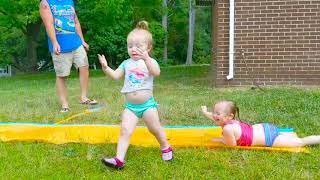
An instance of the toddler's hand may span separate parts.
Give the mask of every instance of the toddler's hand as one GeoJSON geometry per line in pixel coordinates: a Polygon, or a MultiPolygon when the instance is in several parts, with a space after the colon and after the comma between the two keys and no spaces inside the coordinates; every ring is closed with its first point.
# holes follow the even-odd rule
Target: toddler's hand
{"type": "Polygon", "coordinates": [[[97,54],[98,56],[99,61],[102,67],[103,68],[107,68],[108,66],[108,64],[104,55],[97,54]]]}
{"type": "Polygon", "coordinates": [[[149,54],[147,50],[143,50],[139,48],[137,48],[137,50],[139,54],[141,57],[141,59],[146,60],[150,58],[149,54]]]}
{"type": "Polygon", "coordinates": [[[207,106],[201,106],[201,110],[203,114],[204,113],[209,112],[207,110],[207,106]]]}

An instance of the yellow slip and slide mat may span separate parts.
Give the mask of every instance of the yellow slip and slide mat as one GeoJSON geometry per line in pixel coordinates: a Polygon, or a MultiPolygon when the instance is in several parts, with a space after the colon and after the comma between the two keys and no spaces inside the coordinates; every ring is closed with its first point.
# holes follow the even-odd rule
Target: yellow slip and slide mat
{"type": "MultiPolygon", "coordinates": [[[[73,143],[87,143],[92,144],[113,143],[117,143],[120,131],[120,127],[116,125],[112,125],[94,124],[90,125],[70,124],[67,125],[63,124],[48,124],[26,123],[4,123],[0,123],[0,141],[6,142],[13,141],[24,141],[43,142],[56,144],[73,143]]],[[[218,142],[212,142],[211,139],[221,137],[222,128],[215,126],[165,126],[164,128],[166,132],[169,143],[174,147],[196,147],[219,148],[235,148],[239,149],[262,150],[290,152],[308,152],[307,148],[281,148],[259,147],[242,147],[238,146],[234,147],[230,147],[218,142]]],[[[150,133],[146,127],[140,127],[138,126],[131,137],[130,144],[139,146],[150,147],[154,146],[157,147],[160,146],[154,136],[150,133]]],[[[293,132],[292,128],[279,129],[283,132],[293,132]]]]}

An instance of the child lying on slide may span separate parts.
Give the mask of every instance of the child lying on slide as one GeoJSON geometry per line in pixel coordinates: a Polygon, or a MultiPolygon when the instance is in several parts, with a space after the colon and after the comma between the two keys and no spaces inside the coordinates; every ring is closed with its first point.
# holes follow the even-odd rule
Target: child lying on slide
{"type": "Polygon", "coordinates": [[[236,115],[239,114],[239,109],[234,102],[230,101],[220,101],[213,106],[213,111],[211,112],[208,111],[206,106],[201,107],[203,113],[206,117],[210,119],[217,125],[221,126],[222,128],[223,137],[215,139],[213,140],[222,142],[226,145],[231,146],[256,146],[279,147],[301,147],[307,145],[320,144],[320,135],[309,136],[302,138],[297,137],[294,133],[279,133],[276,126],[270,123],[263,123],[259,124],[251,125],[245,122],[236,119],[236,115]]]}

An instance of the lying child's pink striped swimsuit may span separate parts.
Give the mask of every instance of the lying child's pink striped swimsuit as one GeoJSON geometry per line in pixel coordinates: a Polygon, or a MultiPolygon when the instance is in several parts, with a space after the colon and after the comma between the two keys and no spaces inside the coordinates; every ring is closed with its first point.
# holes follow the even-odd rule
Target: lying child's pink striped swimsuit
{"type": "MultiPolygon", "coordinates": [[[[252,145],[253,137],[253,126],[243,121],[233,121],[229,124],[239,123],[239,124],[241,128],[241,134],[240,138],[236,142],[238,146],[250,146],[252,145]]],[[[265,144],[267,147],[271,147],[273,144],[275,140],[279,135],[280,134],[277,127],[270,123],[262,123],[263,129],[264,127],[265,140],[265,144]]]]}
{"type": "Polygon", "coordinates": [[[239,121],[239,124],[241,128],[241,132],[242,132],[240,137],[237,141],[237,145],[240,146],[250,146],[252,145],[253,135],[253,129],[251,125],[245,122],[241,121],[239,121]]]}
{"type": "Polygon", "coordinates": [[[238,146],[250,146],[252,145],[253,135],[253,129],[251,125],[247,123],[242,121],[237,121],[235,120],[230,123],[227,124],[232,124],[239,123],[239,124],[241,128],[241,135],[240,137],[236,142],[238,146]]]}

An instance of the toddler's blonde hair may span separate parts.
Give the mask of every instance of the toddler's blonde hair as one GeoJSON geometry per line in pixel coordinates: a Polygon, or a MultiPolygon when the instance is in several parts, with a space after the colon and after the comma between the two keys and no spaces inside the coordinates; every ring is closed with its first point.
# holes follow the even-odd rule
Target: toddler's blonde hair
{"type": "Polygon", "coordinates": [[[149,30],[149,23],[147,21],[141,20],[143,21],[139,21],[134,29],[128,34],[128,39],[132,34],[137,33],[142,33],[144,34],[148,44],[148,48],[151,50],[153,46],[153,40],[151,32],[149,30]]]}

